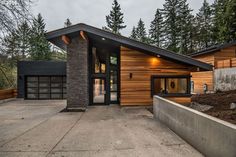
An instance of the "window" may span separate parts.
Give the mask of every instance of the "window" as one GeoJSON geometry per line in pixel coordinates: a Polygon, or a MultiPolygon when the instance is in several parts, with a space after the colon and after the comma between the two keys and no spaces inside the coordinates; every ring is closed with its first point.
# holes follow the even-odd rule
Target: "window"
{"type": "Polygon", "coordinates": [[[152,76],[152,83],[151,81],[152,87],[152,95],[168,95],[172,96],[179,95],[190,94],[190,76],[152,76]]]}

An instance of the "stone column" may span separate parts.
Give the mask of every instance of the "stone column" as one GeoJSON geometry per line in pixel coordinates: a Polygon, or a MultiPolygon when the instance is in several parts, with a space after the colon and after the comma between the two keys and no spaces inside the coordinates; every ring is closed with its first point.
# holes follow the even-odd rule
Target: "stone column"
{"type": "Polygon", "coordinates": [[[88,68],[88,41],[84,40],[80,35],[77,37],[71,38],[71,41],[69,45],[67,45],[67,108],[70,109],[80,109],[85,110],[89,103],[89,95],[88,68]]]}

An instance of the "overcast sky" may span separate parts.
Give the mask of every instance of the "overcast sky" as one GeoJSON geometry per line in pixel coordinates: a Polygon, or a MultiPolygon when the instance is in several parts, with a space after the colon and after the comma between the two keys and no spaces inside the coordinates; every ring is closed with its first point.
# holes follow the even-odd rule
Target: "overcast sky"
{"type": "MultiPolygon", "coordinates": [[[[84,23],[100,28],[106,25],[105,16],[109,14],[113,0],[37,0],[32,9],[33,13],[36,15],[39,13],[41,13],[46,23],[46,29],[49,31],[53,30],[58,29],[64,26],[65,19],[69,18],[73,24],[80,23],[84,23]]],[[[154,17],[157,8],[162,8],[165,0],[118,0],[121,6],[122,10],[124,14],[124,21],[127,27],[120,32],[124,35],[129,36],[133,26],[136,26],[140,17],[144,21],[147,29],[149,28],[150,23],[154,17]]],[[[188,0],[190,6],[194,11],[195,14],[202,5],[203,0],[188,0]]],[[[208,0],[209,3],[211,3],[215,0],[208,0]]]]}

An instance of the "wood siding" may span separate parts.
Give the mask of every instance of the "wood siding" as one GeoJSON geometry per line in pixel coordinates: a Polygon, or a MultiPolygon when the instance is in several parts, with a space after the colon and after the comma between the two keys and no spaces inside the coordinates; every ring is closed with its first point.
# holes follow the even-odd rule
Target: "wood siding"
{"type": "MultiPolygon", "coordinates": [[[[200,55],[193,58],[206,63],[211,64],[213,65],[215,69],[220,68],[225,68],[232,67],[236,66],[236,60],[234,59],[236,56],[236,46],[229,46],[231,47],[224,48],[218,51],[212,53],[200,55]]],[[[214,89],[213,71],[208,71],[210,72],[195,72],[191,73],[192,77],[191,80],[194,81],[194,93],[203,93],[203,85],[205,82],[208,86],[208,91],[213,91],[214,89]]]]}
{"type": "Polygon", "coordinates": [[[165,59],[159,58],[142,53],[138,51],[132,50],[121,46],[121,56],[120,60],[121,70],[121,74],[120,72],[121,77],[120,104],[123,105],[152,105],[151,88],[151,76],[154,75],[190,75],[190,67],[172,62],[165,59]],[[130,79],[130,73],[133,76],[130,79]]]}
{"type": "Polygon", "coordinates": [[[3,89],[5,90],[0,90],[0,100],[12,98],[15,98],[17,95],[17,90],[13,89],[3,89]]]}
{"type": "Polygon", "coordinates": [[[203,86],[206,83],[208,87],[208,91],[212,91],[214,90],[213,83],[214,83],[213,80],[213,72],[211,71],[208,71],[204,72],[193,72],[191,73],[192,77],[191,80],[194,81],[194,89],[193,93],[204,93],[203,86]]]}

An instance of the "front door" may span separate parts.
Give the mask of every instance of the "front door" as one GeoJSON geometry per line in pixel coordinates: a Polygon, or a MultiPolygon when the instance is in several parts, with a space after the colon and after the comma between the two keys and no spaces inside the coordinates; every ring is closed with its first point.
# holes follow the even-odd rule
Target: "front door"
{"type": "Polygon", "coordinates": [[[90,101],[91,105],[101,105],[118,104],[119,102],[119,85],[118,87],[119,81],[119,69],[118,58],[119,54],[118,52],[117,54],[115,50],[105,50],[93,47],[90,52],[90,62],[92,66],[91,65],[90,72],[90,101]]]}

